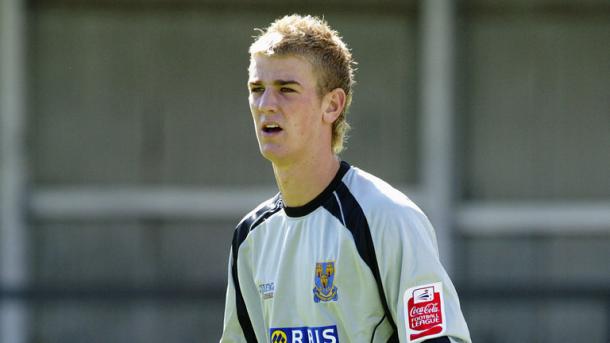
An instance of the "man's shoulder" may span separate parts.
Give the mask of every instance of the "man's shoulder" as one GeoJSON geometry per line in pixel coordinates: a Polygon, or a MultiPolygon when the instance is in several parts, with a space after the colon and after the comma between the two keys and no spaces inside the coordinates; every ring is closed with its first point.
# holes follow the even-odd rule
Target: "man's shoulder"
{"type": "Polygon", "coordinates": [[[400,237],[410,236],[412,240],[424,235],[413,233],[425,231],[433,235],[429,226],[429,220],[423,211],[406,195],[383,180],[371,174],[354,167],[354,173],[350,175],[350,179],[345,180],[348,187],[361,208],[365,216],[373,237],[379,237],[387,235],[398,242],[400,237]]]}
{"type": "Polygon", "coordinates": [[[382,212],[388,214],[395,212],[422,212],[420,208],[405,194],[382,179],[374,175],[356,167],[352,167],[352,172],[344,180],[348,188],[365,212],[382,212]]]}
{"type": "Polygon", "coordinates": [[[264,201],[257,206],[247,214],[241,219],[236,227],[236,230],[241,230],[250,231],[271,215],[277,212],[282,208],[281,199],[278,193],[276,195],[264,201]]]}
{"type": "Polygon", "coordinates": [[[232,245],[233,257],[235,261],[237,258],[237,253],[241,245],[246,239],[251,231],[268,218],[279,211],[282,207],[281,199],[278,193],[277,195],[265,201],[251,211],[245,216],[242,219],[236,227],[233,234],[232,245]]]}

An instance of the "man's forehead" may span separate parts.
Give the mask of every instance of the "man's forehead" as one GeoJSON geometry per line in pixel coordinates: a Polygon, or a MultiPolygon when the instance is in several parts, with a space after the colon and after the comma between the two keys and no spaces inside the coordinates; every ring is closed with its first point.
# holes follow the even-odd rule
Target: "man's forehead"
{"type": "Polygon", "coordinates": [[[311,63],[303,57],[291,55],[285,56],[272,56],[260,54],[256,54],[251,57],[249,69],[249,82],[259,81],[266,82],[271,82],[279,80],[295,80],[303,82],[309,80],[314,81],[313,69],[311,63]]]}

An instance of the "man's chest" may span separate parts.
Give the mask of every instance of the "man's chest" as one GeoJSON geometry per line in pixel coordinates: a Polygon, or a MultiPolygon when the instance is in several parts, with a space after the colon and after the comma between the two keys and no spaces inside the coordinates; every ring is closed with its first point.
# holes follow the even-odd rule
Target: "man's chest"
{"type": "Polygon", "coordinates": [[[330,314],[339,316],[343,312],[362,307],[371,309],[370,302],[374,304],[378,297],[376,284],[369,268],[360,256],[351,233],[335,220],[318,219],[309,221],[270,223],[275,224],[260,228],[262,235],[253,238],[251,247],[252,255],[251,267],[253,286],[257,292],[266,318],[276,318],[277,313],[282,313],[291,318],[305,314],[313,318],[330,314]]]}
{"type": "Polygon", "coordinates": [[[359,341],[363,337],[369,338],[384,314],[375,280],[369,267],[360,256],[352,233],[333,217],[313,216],[305,220],[293,221],[272,219],[257,228],[253,235],[249,236],[242,250],[248,261],[242,260],[240,267],[247,282],[244,291],[247,295],[246,304],[252,316],[260,318],[262,333],[271,340],[292,337],[296,343],[298,337],[309,337],[311,342],[334,342],[333,337],[343,337],[349,341],[359,341]]]}

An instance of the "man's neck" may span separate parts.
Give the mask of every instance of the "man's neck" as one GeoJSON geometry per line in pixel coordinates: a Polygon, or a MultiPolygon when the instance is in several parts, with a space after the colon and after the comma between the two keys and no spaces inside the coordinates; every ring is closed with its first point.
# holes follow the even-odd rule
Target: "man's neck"
{"type": "Polygon", "coordinates": [[[274,173],[278,187],[281,193],[284,205],[288,207],[297,207],[305,205],[312,200],[318,195],[328,186],[335,176],[339,169],[340,163],[337,156],[330,154],[322,159],[308,160],[304,160],[285,166],[279,166],[273,164],[274,173]]]}

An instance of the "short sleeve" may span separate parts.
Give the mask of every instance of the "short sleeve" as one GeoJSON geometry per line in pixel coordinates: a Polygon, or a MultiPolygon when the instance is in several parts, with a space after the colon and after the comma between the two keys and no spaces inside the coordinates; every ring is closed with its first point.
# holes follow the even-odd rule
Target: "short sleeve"
{"type": "Polygon", "coordinates": [[[380,275],[389,309],[397,326],[400,342],[422,342],[437,337],[447,337],[454,342],[470,342],[469,332],[461,310],[457,292],[451,280],[440,262],[435,234],[431,224],[426,216],[417,207],[401,207],[395,206],[377,214],[371,224],[371,232],[380,271],[380,275]]]}

